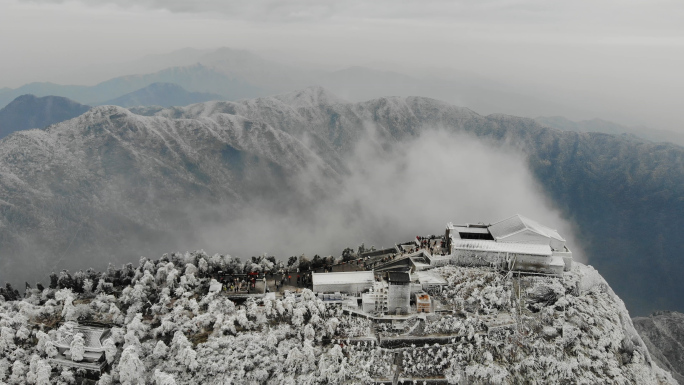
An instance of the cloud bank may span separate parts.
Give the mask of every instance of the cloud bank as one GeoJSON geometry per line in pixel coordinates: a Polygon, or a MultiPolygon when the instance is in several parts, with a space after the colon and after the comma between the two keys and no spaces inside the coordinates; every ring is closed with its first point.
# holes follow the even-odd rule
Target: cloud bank
{"type": "MultiPolygon", "coordinates": [[[[497,0],[475,1],[463,0],[449,1],[441,0],[407,1],[398,2],[387,0],[371,1],[353,0],[349,1],[321,0],[275,0],[229,1],[209,0],[186,1],[180,0],[82,0],[77,2],[89,6],[112,4],[127,8],[144,8],[170,11],[174,13],[214,13],[235,19],[269,21],[310,21],[314,22],[333,19],[344,19],[402,20],[461,21],[473,25],[485,22],[503,25],[526,25],[536,27],[543,24],[561,27],[583,21],[585,26],[606,25],[610,26],[631,24],[630,28],[658,26],[662,28],[678,26],[676,14],[684,11],[684,7],[680,2],[668,0],[653,1],[631,0],[626,2],[581,0],[570,2],[551,2],[539,0],[497,0]]],[[[59,4],[74,3],[66,0],[31,0],[27,3],[54,3],[59,4]]]]}
{"type": "MultiPolygon", "coordinates": [[[[246,207],[227,221],[202,227],[196,243],[209,252],[220,252],[245,257],[267,253],[282,258],[294,255],[340,255],[345,247],[355,248],[362,243],[367,247],[387,247],[411,239],[417,235],[443,234],[446,222],[467,223],[492,223],[520,213],[558,230],[568,241],[568,245],[579,259],[584,259],[571,224],[564,220],[541,193],[520,154],[504,148],[491,146],[468,136],[431,131],[412,141],[383,147],[382,143],[369,139],[361,142],[348,165],[350,172],[341,183],[331,181],[327,188],[328,194],[320,200],[309,199],[302,205],[293,205],[291,196],[280,197],[282,204],[276,200],[246,207]],[[283,208],[278,213],[269,208],[274,206],[283,208]]],[[[300,176],[301,195],[306,197],[310,182],[318,177],[307,174],[300,176]]]]}

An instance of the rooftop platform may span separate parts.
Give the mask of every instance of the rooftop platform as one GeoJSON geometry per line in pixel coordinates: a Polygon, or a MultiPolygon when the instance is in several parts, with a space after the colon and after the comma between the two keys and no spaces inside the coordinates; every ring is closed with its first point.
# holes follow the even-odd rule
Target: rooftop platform
{"type": "Polygon", "coordinates": [[[372,284],[375,280],[373,271],[351,271],[349,272],[316,273],[312,273],[312,281],[313,285],[347,284],[362,283],[368,283],[372,284]]]}

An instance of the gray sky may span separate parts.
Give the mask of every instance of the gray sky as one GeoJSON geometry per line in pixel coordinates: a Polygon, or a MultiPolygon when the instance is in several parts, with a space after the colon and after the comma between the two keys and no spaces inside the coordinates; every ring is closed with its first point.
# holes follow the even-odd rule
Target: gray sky
{"type": "Polygon", "coordinates": [[[534,0],[428,0],[418,1],[252,0],[248,1],[212,0],[189,1],[125,0],[104,1],[0,0],[0,87],[16,87],[31,81],[50,81],[60,83],[89,84],[106,79],[82,69],[94,64],[125,62],[149,54],[164,53],[185,47],[204,48],[227,47],[248,49],[293,62],[299,62],[326,68],[342,68],[349,65],[364,65],[419,73],[446,74],[454,70],[463,71],[506,83],[522,92],[549,95],[566,104],[583,108],[596,116],[684,132],[684,125],[678,111],[681,91],[684,87],[684,1],[638,0],[605,1],[601,0],[548,1],[534,0]]]}

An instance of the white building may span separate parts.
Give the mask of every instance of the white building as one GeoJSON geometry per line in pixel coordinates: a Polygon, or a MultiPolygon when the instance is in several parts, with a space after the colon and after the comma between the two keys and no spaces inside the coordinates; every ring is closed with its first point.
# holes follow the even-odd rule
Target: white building
{"type": "Polygon", "coordinates": [[[447,285],[447,281],[440,275],[432,271],[418,271],[411,275],[417,282],[420,286],[420,290],[430,294],[435,294],[441,292],[443,287],[447,285]]]}
{"type": "Polygon", "coordinates": [[[333,293],[337,292],[349,294],[358,295],[362,292],[372,287],[374,282],[374,273],[371,271],[357,271],[353,272],[314,273],[312,273],[312,277],[313,291],[320,293],[333,293]]]}
{"type": "Polygon", "coordinates": [[[415,295],[416,311],[418,313],[433,313],[432,302],[430,296],[426,293],[419,293],[415,295]]]}
{"type": "Polygon", "coordinates": [[[362,296],[362,310],[368,314],[377,313],[384,313],[389,310],[388,303],[388,286],[385,281],[375,282],[372,290],[368,293],[364,293],[362,296]]]}
{"type": "Polygon", "coordinates": [[[459,225],[447,224],[446,239],[450,254],[451,263],[469,266],[491,266],[498,267],[508,270],[550,274],[560,274],[564,271],[569,271],[572,263],[572,254],[565,244],[565,240],[560,236],[558,232],[535,221],[520,215],[516,215],[491,225],[473,224],[459,225]]]}

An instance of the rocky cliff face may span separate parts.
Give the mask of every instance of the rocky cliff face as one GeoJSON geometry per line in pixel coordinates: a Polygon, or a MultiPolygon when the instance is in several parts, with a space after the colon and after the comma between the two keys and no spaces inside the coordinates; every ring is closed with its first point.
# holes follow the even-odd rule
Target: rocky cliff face
{"type": "Polygon", "coordinates": [[[676,312],[657,312],[647,317],[637,317],[633,319],[633,323],[651,353],[651,355],[658,365],[670,371],[674,377],[680,384],[684,384],[684,314],[676,312]]]}

